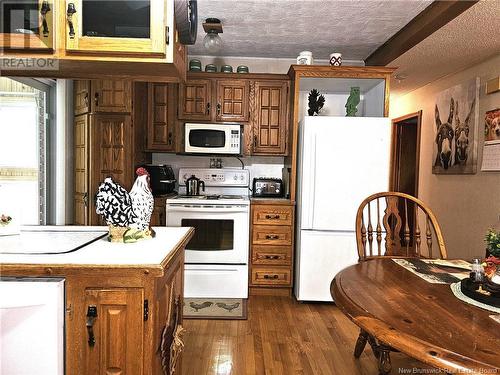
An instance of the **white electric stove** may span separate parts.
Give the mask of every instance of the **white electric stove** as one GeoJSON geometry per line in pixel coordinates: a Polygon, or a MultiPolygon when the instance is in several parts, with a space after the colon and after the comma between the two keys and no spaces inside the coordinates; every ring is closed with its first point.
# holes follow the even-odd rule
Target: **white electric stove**
{"type": "Polygon", "coordinates": [[[179,172],[179,196],[166,200],[166,218],[167,226],[190,226],[195,228],[195,234],[186,247],[185,258],[185,271],[184,296],[190,298],[248,298],[249,220],[250,213],[249,186],[249,171],[242,169],[185,169],[181,168],[179,172]],[[185,191],[185,180],[193,175],[205,182],[205,190],[202,195],[194,196],[183,195],[185,191]]]}

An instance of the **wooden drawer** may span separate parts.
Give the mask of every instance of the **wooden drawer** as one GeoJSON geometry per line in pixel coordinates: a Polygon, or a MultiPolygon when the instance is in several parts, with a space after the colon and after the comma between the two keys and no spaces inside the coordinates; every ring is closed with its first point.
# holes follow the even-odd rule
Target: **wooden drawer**
{"type": "Polygon", "coordinates": [[[289,268],[267,267],[252,267],[251,276],[251,285],[262,285],[291,286],[291,271],[289,268]]]}
{"type": "Polygon", "coordinates": [[[267,205],[260,206],[253,206],[253,224],[280,225],[288,225],[290,226],[294,223],[292,222],[293,216],[293,207],[291,206],[273,205],[275,206],[267,205]]]}
{"type": "Polygon", "coordinates": [[[263,246],[254,245],[252,248],[252,264],[263,265],[291,265],[291,260],[292,248],[284,246],[263,246]]]}
{"type": "Polygon", "coordinates": [[[286,226],[257,225],[254,225],[252,232],[252,243],[255,245],[292,245],[292,227],[286,226]]]}

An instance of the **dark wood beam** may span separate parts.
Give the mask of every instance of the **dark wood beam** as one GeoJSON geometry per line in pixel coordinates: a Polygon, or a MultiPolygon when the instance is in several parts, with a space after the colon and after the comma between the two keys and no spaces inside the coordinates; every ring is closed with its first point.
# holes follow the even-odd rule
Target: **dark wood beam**
{"type": "Polygon", "coordinates": [[[432,3],[395,34],[376,50],[365,59],[366,66],[385,66],[426,38],[475,4],[479,0],[447,0],[441,1],[439,0],[432,3]]]}

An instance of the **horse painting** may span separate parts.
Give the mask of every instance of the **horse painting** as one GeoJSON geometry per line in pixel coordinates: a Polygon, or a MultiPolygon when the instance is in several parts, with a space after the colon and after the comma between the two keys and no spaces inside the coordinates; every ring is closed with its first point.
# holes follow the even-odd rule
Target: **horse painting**
{"type": "Polygon", "coordinates": [[[453,143],[454,133],[452,126],[452,122],[454,113],[454,101],[451,97],[450,105],[450,109],[449,116],[447,122],[441,122],[439,111],[437,104],[436,103],[435,110],[435,120],[437,129],[436,134],[435,142],[437,145],[437,154],[434,166],[440,166],[446,170],[451,166],[452,158],[452,147],[453,143]]]}
{"type": "Polygon", "coordinates": [[[455,128],[454,132],[455,144],[454,165],[465,166],[467,162],[469,151],[469,137],[471,116],[474,112],[475,100],[474,98],[470,110],[464,122],[461,122],[458,113],[458,101],[456,102],[455,111],[455,115],[454,119],[455,123],[455,128]]]}

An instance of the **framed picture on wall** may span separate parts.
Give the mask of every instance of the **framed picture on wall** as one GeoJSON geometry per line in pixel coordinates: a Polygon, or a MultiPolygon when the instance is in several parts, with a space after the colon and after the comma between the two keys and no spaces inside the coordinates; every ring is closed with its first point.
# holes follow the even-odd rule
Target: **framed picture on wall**
{"type": "Polygon", "coordinates": [[[485,112],[485,119],[484,128],[485,140],[483,150],[482,166],[481,171],[500,171],[500,108],[499,108],[485,112]]]}
{"type": "Polygon", "coordinates": [[[437,174],[475,174],[477,169],[477,147],[479,112],[479,93],[480,79],[477,77],[471,80],[444,90],[436,96],[435,105],[435,134],[433,152],[433,159],[432,173],[437,174]]]}

